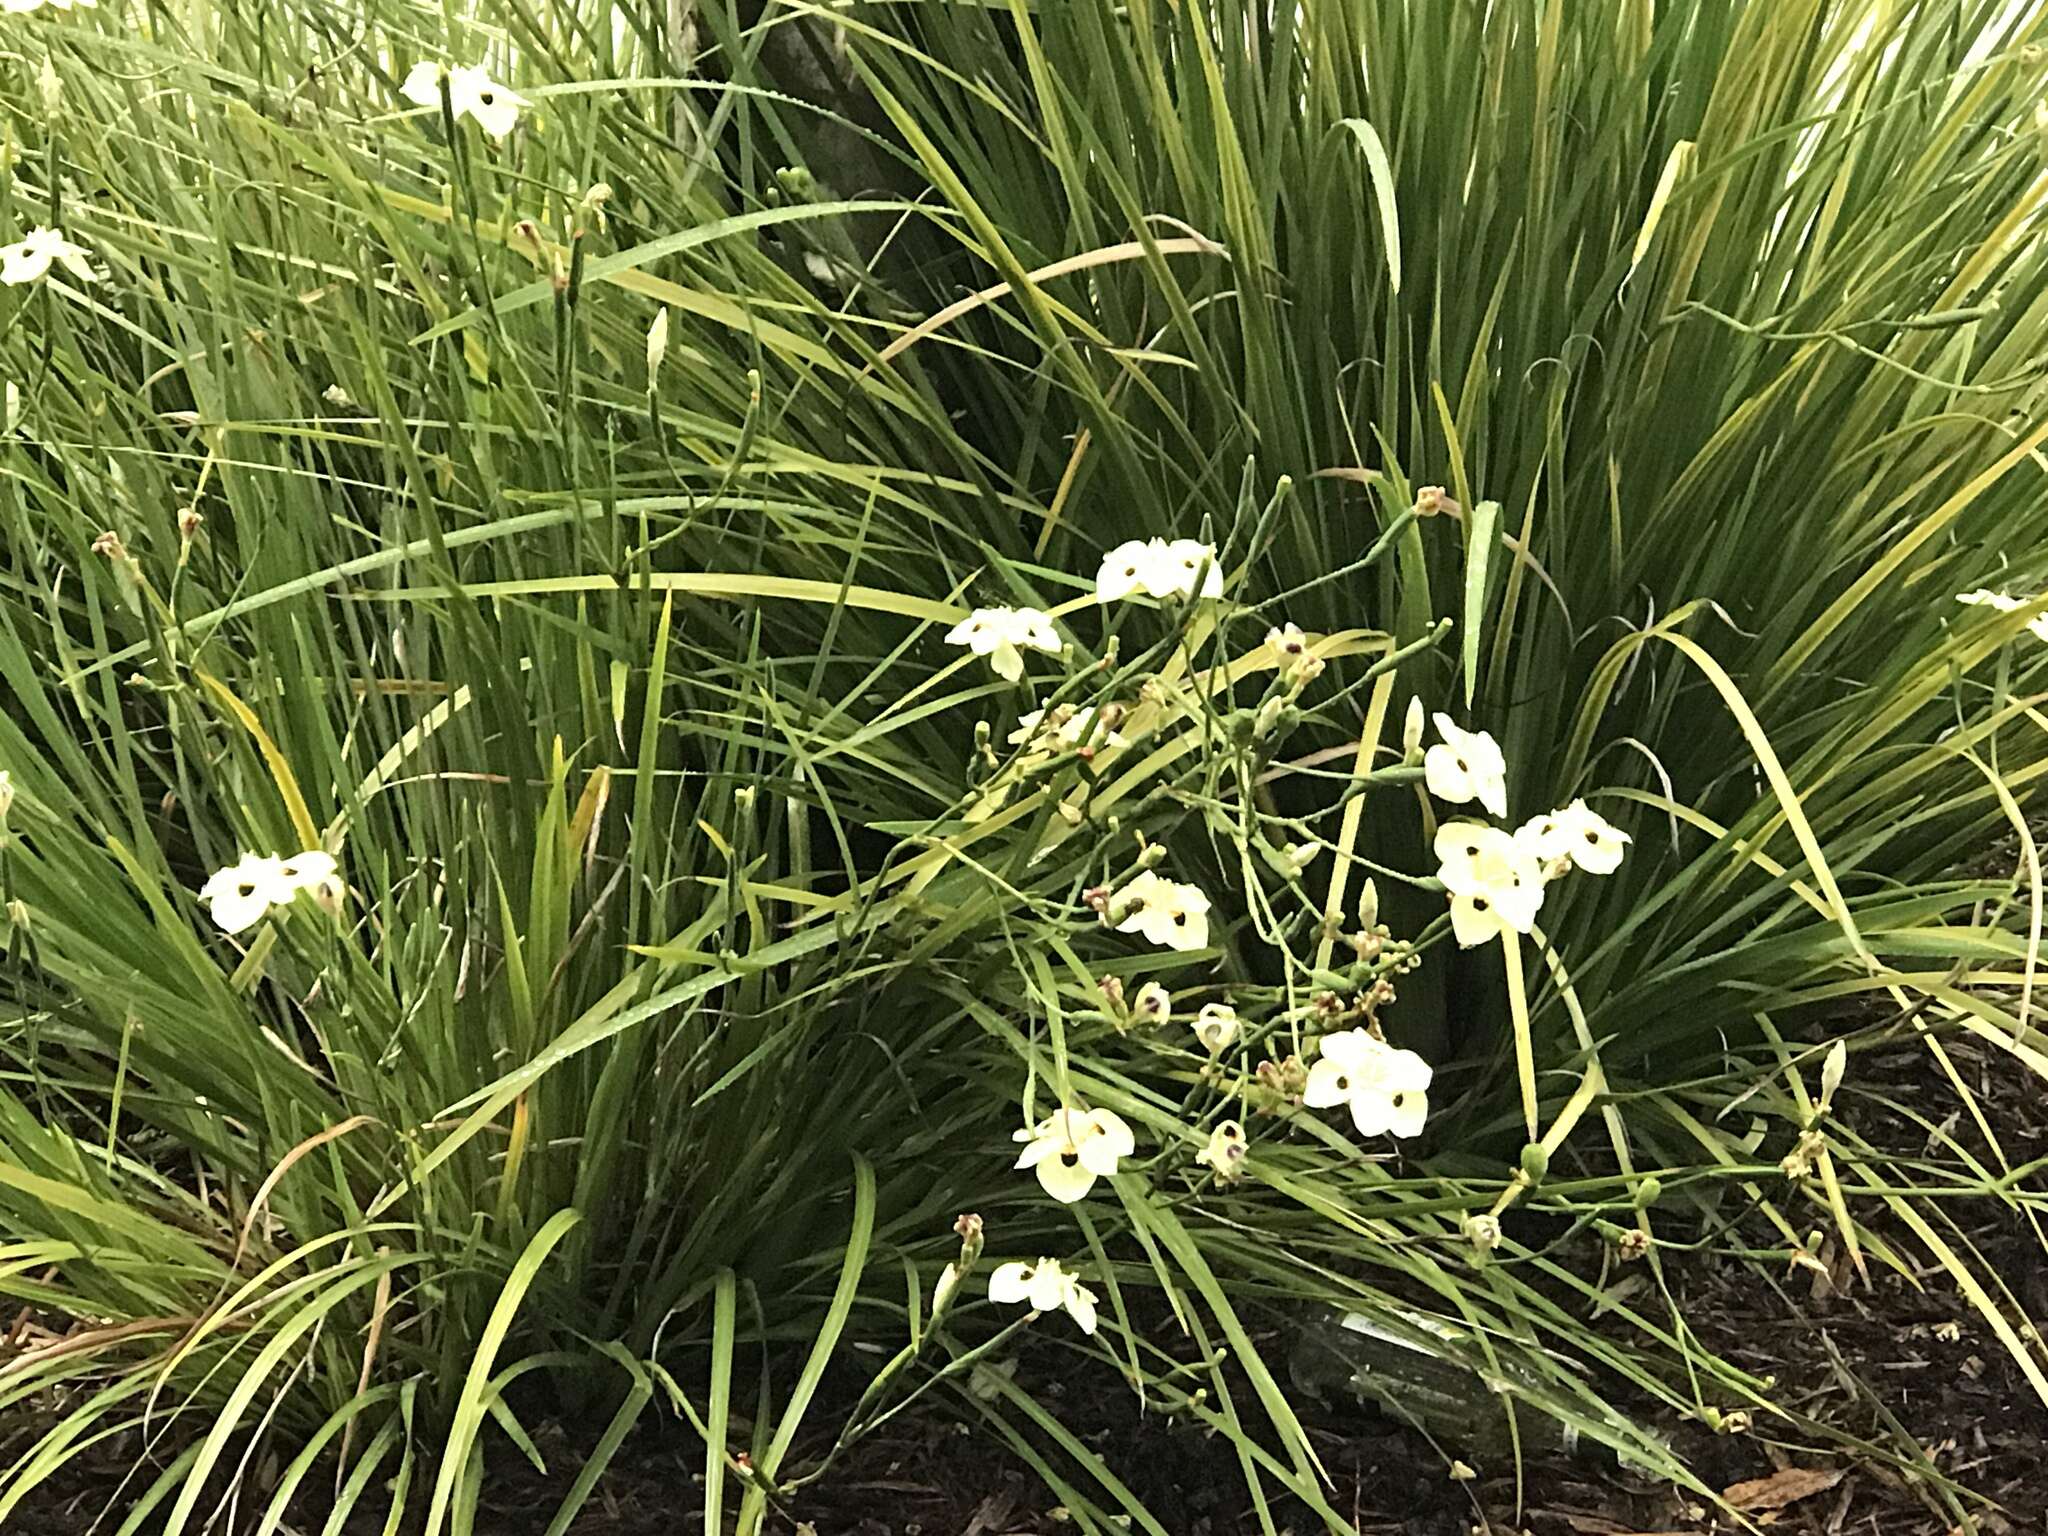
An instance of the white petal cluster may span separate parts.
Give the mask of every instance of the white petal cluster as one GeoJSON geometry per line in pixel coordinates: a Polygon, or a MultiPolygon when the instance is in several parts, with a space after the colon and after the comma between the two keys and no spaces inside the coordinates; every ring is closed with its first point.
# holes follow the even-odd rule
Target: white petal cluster
{"type": "Polygon", "coordinates": [[[1026,648],[1057,655],[1063,647],[1048,615],[1038,609],[997,607],[976,610],[947,633],[947,643],[967,646],[973,654],[988,656],[995,673],[1013,683],[1021,678],[1025,669],[1021,651],[1026,648]]]}
{"type": "Polygon", "coordinates": [[[338,864],[332,855],[315,848],[286,859],[247,853],[235,864],[215,872],[199,890],[200,899],[208,903],[214,924],[230,934],[241,933],[263,919],[272,908],[289,904],[303,891],[330,892],[338,878],[338,864]]]}
{"type": "MultiPolygon", "coordinates": [[[[1433,848],[1439,861],[1438,877],[1448,893],[1455,936],[1462,947],[1473,947],[1508,933],[1529,934],[1542,903],[1545,883],[1575,869],[1600,876],[1617,870],[1632,838],[1594,811],[1580,798],[1565,807],[1533,818],[1513,833],[1476,821],[1453,821],[1440,826],[1433,848]]],[[[1475,801],[1495,816],[1506,815],[1505,759],[1498,743],[1485,731],[1467,732],[1440,712],[1432,717],[1442,741],[1424,753],[1424,779],[1432,796],[1455,805],[1475,801]]],[[[1420,737],[1420,708],[1411,705],[1406,745],[1411,755],[1420,737]]]]}
{"type": "Polygon", "coordinates": [[[1135,598],[1221,598],[1223,590],[1222,574],[1214,547],[1194,539],[1165,540],[1130,540],[1104,555],[1097,577],[1097,602],[1104,604],[1135,598]]]}
{"type": "Polygon", "coordinates": [[[1075,750],[1085,747],[1103,749],[1125,746],[1125,739],[1107,723],[1121,714],[1120,708],[1114,708],[1099,720],[1095,706],[1060,704],[1050,710],[1036,709],[1020,716],[1016,727],[1007,738],[1010,744],[1029,748],[1033,754],[1075,750]]]}
{"type": "Polygon", "coordinates": [[[1136,932],[1155,945],[1179,951],[1202,950],[1208,944],[1210,900],[1198,887],[1164,878],[1155,871],[1145,869],[1110,897],[1108,910],[1117,932],[1136,932]]]}
{"type": "MultiPolygon", "coordinates": [[[[1957,596],[1957,602],[1972,606],[1988,606],[2003,614],[2013,612],[2033,600],[1981,588],[1957,596]]],[[[2027,628],[2036,638],[2048,641],[2048,612],[2029,620],[2027,628]]]]}
{"type": "Polygon", "coordinates": [[[1440,827],[1433,847],[1439,862],[1438,876],[1448,892],[1454,934],[1461,947],[1474,947],[1506,932],[1528,934],[1543,901],[1544,871],[1529,843],[1498,828],[1474,822],[1451,822],[1440,827]]]}
{"type": "Polygon", "coordinates": [[[531,103],[514,90],[493,80],[479,68],[464,66],[446,68],[430,60],[415,64],[400,88],[400,94],[418,106],[439,106],[444,77],[451,111],[457,121],[467,116],[492,138],[501,140],[512,132],[522,111],[531,103]]]}
{"type": "Polygon", "coordinates": [[[1027,1303],[1037,1313],[1065,1310],[1084,1334],[1092,1335],[1097,1327],[1096,1296],[1079,1283],[1079,1278],[1052,1259],[1042,1257],[1033,1265],[1018,1260],[1001,1264],[991,1273],[988,1292],[990,1301],[1003,1304],[1027,1303]]]}
{"type": "Polygon", "coordinates": [[[1232,1183],[1243,1175],[1248,1146],[1243,1127],[1235,1120],[1226,1120],[1215,1128],[1204,1147],[1196,1153],[1195,1163],[1211,1168],[1221,1183],[1232,1183]]]}
{"type": "Polygon", "coordinates": [[[1098,1178],[1115,1176],[1120,1160],[1135,1153],[1135,1140],[1129,1125],[1106,1108],[1083,1111],[1061,1109],[1035,1126],[1016,1132],[1013,1139],[1026,1144],[1013,1167],[1035,1169],[1042,1188],[1061,1203],[1075,1203],[1087,1195],[1098,1178]]]}
{"type": "Polygon", "coordinates": [[[1428,748],[1424,758],[1425,783],[1431,795],[1450,804],[1461,804],[1476,800],[1490,813],[1503,818],[1507,813],[1504,755],[1490,733],[1462,731],[1446,714],[1436,713],[1432,719],[1443,741],[1428,748]]]}
{"type": "Polygon", "coordinates": [[[1319,1057],[1310,1067],[1303,1102],[1314,1109],[1348,1105],[1357,1130],[1364,1136],[1412,1137],[1422,1131],[1428,1111],[1427,1090],[1434,1074],[1430,1065],[1414,1051],[1395,1048],[1363,1028],[1332,1033],[1322,1038],[1319,1057]]]}
{"type": "Polygon", "coordinates": [[[1526,845],[1546,871],[1559,870],[1567,864],[1589,874],[1608,875],[1618,869],[1631,838],[1588,807],[1583,799],[1576,799],[1564,808],[1533,819],[1517,831],[1515,837],[1526,845]]]}
{"type": "Polygon", "coordinates": [[[58,230],[46,226],[33,229],[19,241],[0,248],[0,284],[14,286],[40,281],[48,275],[53,265],[61,266],[67,274],[82,282],[96,282],[101,275],[91,266],[89,249],[68,239],[58,230]]]}

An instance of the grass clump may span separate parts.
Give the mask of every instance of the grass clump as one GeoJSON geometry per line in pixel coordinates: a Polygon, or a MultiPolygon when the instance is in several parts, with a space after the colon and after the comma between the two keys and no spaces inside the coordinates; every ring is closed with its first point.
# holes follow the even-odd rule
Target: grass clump
{"type": "MultiPolygon", "coordinates": [[[[300,1497],[414,1502],[434,1530],[471,1527],[487,1439],[531,1450],[536,1415],[607,1425],[559,1528],[654,1404],[703,1438],[707,1524],[751,1529],[821,1470],[816,1404],[833,1365],[885,1352],[845,1439],[935,1386],[1034,1460],[1084,1527],[1157,1520],[1023,1381],[990,1388],[1020,1262],[1056,1255],[1095,1298],[1094,1363],[1224,1437],[1269,1528],[1284,1496],[1342,1528],[1258,1319],[1342,1305],[1640,1464],[1687,1476],[1615,1388],[1709,1421],[1794,1412],[1692,1341],[1664,1271],[1685,1230],[1755,1205],[1796,1259],[1824,1227],[1864,1266],[1944,1265],[2048,1397],[2018,1303],[1959,1240],[1946,1171],[1887,1164],[1829,1119],[1844,1061],[1797,1033],[1823,1007],[1868,998],[1973,1112],[1941,1033],[1961,1027],[2039,1071],[2030,1021],[2041,903],[2027,814],[2039,770],[2043,138],[2048,20],[2007,4],[1165,5],[479,6],[459,15],[351,4],[40,12],[15,22],[0,219],[26,241],[4,295],[0,763],[9,777],[0,1288],[34,1316],[35,1342],[0,1366],[0,1412],[68,1400],[0,1480],[0,1512],[111,1433],[141,1427],[168,1458],[143,1491],[172,1529],[197,1528],[265,1446],[287,1452],[258,1526],[300,1497]],[[1593,1230],[1652,1279],[1620,1301],[1573,1265],[1564,1235],[1593,1230]],[[248,853],[337,863],[246,869],[224,910],[197,893],[248,853]],[[1568,873],[1550,813],[1622,859],[1568,873]],[[2013,830],[2016,868],[1978,861],[2013,830]]],[[[2017,1201],[2004,1148],[1976,1115],[1964,1187],[2017,1201]]]]}

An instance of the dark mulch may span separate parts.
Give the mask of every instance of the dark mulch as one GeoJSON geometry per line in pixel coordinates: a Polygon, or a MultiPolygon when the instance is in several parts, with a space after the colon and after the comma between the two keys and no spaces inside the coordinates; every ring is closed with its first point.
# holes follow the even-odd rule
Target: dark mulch
{"type": "MultiPolygon", "coordinates": [[[[1823,1248],[1818,1257],[1833,1279],[1802,1265],[1763,1279],[1751,1264],[1694,1255],[1668,1267],[1702,1346],[1776,1381],[1775,1399],[1806,1418],[1925,1463],[1973,1496],[1979,1528],[1996,1536],[2048,1531],[2048,1413],[1988,1326],[1937,1265],[1909,1279],[1873,1265],[1874,1285],[1854,1280],[1843,1256],[1823,1248]]],[[[1471,1531],[1591,1536],[1730,1530],[1726,1514],[1598,1456],[1528,1458],[1517,1475],[1512,1456],[1444,1445],[1362,1407],[1326,1404],[1310,1430],[1333,1485],[1329,1502],[1364,1532],[1459,1536],[1471,1531]],[[1449,1457],[1470,1459],[1477,1475],[1454,1480],[1449,1457]]],[[[770,1528],[804,1536],[1011,1536],[1072,1531],[1054,1496],[1023,1459],[989,1434],[967,1429],[956,1406],[939,1399],[863,1441],[770,1528]]],[[[1910,1477],[1870,1459],[1787,1437],[1767,1418],[1749,1434],[1720,1437],[1647,1404],[1633,1404],[1711,1485],[1750,1507],[1756,1523],[1814,1535],[1945,1536],[1953,1524],[1910,1477]]],[[[1144,1501],[1170,1536],[1217,1536],[1260,1529],[1231,1450],[1196,1427],[1144,1411],[1114,1372],[1047,1344],[1020,1351],[1019,1374],[1144,1501]]],[[[579,1536],[671,1536],[701,1530],[701,1463],[688,1428],[667,1420],[627,1446],[573,1530],[579,1536]]],[[[2014,1165],[2048,1154],[2048,1112],[2037,1083],[1998,1054],[1966,1041],[1949,1046],[2014,1165]]],[[[1925,1154],[1927,1128],[1883,1104],[1887,1088],[1906,1103],[1929,1103],[1926,1048],[1907,1038],[1894,1051],[1858,1057],[1853,1115],[1860,1131],[1889,1152],[1925,1154]]],[[[2040,1317],[2048,1312],[2042,1250],[2022,1214],[1980,1197],[1953,1204],[1952,1247],[1971,1246],[2040,1317]]],[[[490,1477],[478,1528],[492,1536],[538,1536],[578,1461],[573,1440],[557,1427],[540,1438],[557,1478],[544,1480],[511,1456],[490,1477]]],[[[106,1508],[123,1467],[103,1461],[75,1473],[14,1515],[10,1528],[50,1536],[87,1532],[106,1508]]],[[[1321,1524],[1306,1508],[1274,1506],[1278,1529],[1311,1532],[1321,1524]]],[[[1922,1252],[1911,1236],[1882,1217],[1871,1224],[1904,1252],[1922,1252]]]]}

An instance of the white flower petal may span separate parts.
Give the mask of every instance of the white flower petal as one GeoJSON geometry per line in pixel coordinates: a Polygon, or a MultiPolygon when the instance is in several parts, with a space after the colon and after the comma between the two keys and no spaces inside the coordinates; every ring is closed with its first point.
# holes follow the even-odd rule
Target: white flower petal
{"type": "Polygon", "coordinates": [[[422,61],[414,65],[399,88],[399,95],[420,106],[437,106],[441,99],[441,65],[432,61],[422,61]]]}
{"type": "Polygon", "coordinates": [[[1342,1063],[1325,1058],[1316,1061],[1309,1067],[1303,1103],[1310,1108],[1329,1108],[1348,1101],[1352,1086],[1352,1072],[1342,1063]]]}
{"type": "Polygon", "coordinates": [[[278,867],[278,874],[281,881],[294,892],[316,888],[335,878],[338,872],[338,865],[334,856],[322,850],[315,849],[304,852],[281,862],[278,867]]]}
{"type": "Polygon", "coordinates": [[[1197,540],[1181,539],[1165,544],[1157,549],[1153,595],[1161,597],[1172,595],[1217,598],[1222,595],[1222,575],[1214,547],[1197,540]]]}
{"type": "Polygon", "coordinates": [[[1489,942],[1499,936],[1502,926],[1497,912],[1490,903],[1483,908],[1477,904],[1482,898],[1454,894],[1449,901],[1454,936],[1461,947],[1470,948],[1489,942]]]}
{"type": "Polygon", "coordinates": [[[1132,540],[1118,546],[1104,555],[1097,576],[1097,602],[1106,604],[1148,593],[1153,584],[1157,552],[1144,541],[1132,540]]]}
{"type": "Polygon", "coordinates": [[[1389,1110],[1387,1132],[1399,1138],[1412,1137],[1421,1134],[1426,1121],[1428,1109],[1428,1097],[1425,1089],[1398,1089],[1389,1096],[1389,1110]]]}
{"type": "Polygon", "coordinates": [[[1077,1152],[1067,1151],[1058,1156],[1048,1157],[1036,1165],[1036,1172],[1040,1183],[1047,1193],[1062,1203],[1075,1203],[1086,1196],[1099,1176],[1081,1162],[1077,1152]]]}
{"type": "Polygon", "coordinates": [[[1001,1264],[990,1274],[987,1297],[994,1303],[1013,1304],[1024,1301],[1029,1293],[1032,1267],[1021,1261],[1012,1261],[1001,1264]]]}
{"type": "Polygon", "coordinates": [[[1354,1125],[1361,1136],[1371,1138],[1386,1134],[1392,1122],[1393,1114],[1390,1095],[1382,1089],[1368,1088],[1352,1095],[1349,1104],[1354,1125]]]}
{"type": "Polygon", "coordinates": [[[1096,1297],[1093,1293],[1070,1279],[1066,1288],[1064,1300],[1065,1309],[1084,1334],[1093,1336],[1097,1327],[1096,1297]]]}
{"type": "Polygon", "coordinates": [[[1050,1312],[1058,1309],[1063,1305],[1068,1287],[1068,1278],[1057,1261],[1041,1258],[1031,1273],[1028,1291],[1029,1302],[1033,1310],[1040,1312],[1050,1312]]]}

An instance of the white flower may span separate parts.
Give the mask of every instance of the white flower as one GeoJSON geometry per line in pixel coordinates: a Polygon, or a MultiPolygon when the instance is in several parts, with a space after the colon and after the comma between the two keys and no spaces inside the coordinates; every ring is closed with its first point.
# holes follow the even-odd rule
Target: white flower
{"type": "Polygon", "coordinates": [[[88,248],[67,239],[59,230],[38,226],[17,242],[0,248],[0,284],[17,285],[43,280],[54,264],[61,265],[68,274],[82,282],[98,281],[99,274],[91,267],[88,248]]]}
{"type": "Polygon", "coordinates": [[[1048,615],[1038,609],[978,608],[946,635],[946,643],[967,646],[974,654],[988,656],[997,675],[1012,683],[1022,678],[1024,667],[1020,647],[1057,655],[1063,647],[1048,615]]]}
{"type": "Polygon", "coordinates": [[[1583,799],[1577,799],[1563,809],[1533,819],[1514,834],[1532,851],[1539,863],[1547,867],[1566,861],[1589,874],[1606,875],[1618,869],[1631,838],[1588,807],[1583,799]]]}
{"type": "MultiPolygon", "coordinates": [[[[1956,600],[1962,604],[1989,606],[2002,613],[2013,612],[2035,599],[2018,597],[1981,588],[1969,593],[1959,594],[1956,600]]],[[[2042,614],[2029,621],[2026,627],[2037,638],[2048,642],[2048,614],[2042,614]]]]}
{"type": "Polygon", "coordinates": [[[2015,611],[2022,606],[2025,600],[2002,593],[1980,588],[1971,592],[1957,595],[1956,601],[1966,605],[1981,605],[1990,606],[2001,612],[2015,611]]]}
{"type": "Polygon", "coordinates": [[[1142,871],[1110,898],[1109,911],[1121,915],[1115,925],[1117,932],[1137,932],[1153,944],[1180,951],[1203,949],[1208,944],[1210,900],[1197,887],[1165,879],[1152,870],[1142,871]]]}
{"type": "Polygon", "coordinates": [[[1097,602],[1105,604],[1151,593],[1159,566],[1158,552],[1163,549],[1163,542],[1133,540],[1118,546],[1105,554],[1099,568],[1097,582],[1097,602]]]}
{"type": "Polygon", "coordinates": [[[1427,1090],[1433,1075],[1431,1066],[1413,1051],[1394,1048],[1361,1028],[1325,1035],[1317,1061],[1310,1067],[1303,1102],[1314,1109],[1348,1105],[1359,1134],[1370,1137],[1390,1133],[1398,1137],[1414,1136],[1422,1130],[1427,1112],[1427,1090]]]}
{"type": "Polygon", "coordinates": [[[1283,667],[1290,661],[1307,653],[1307,640],[1305,634],[1296,624],[1289,622],[1281,626],[1268,629],[1264,642],[1274,653],[1283,667]]]}
{"type": "Polygon", "coordinates": [[[1454,933],[1460,946],[1473,947],[1506,932],[1528,933],[1543,899],[1543,871],[1528,843],[1499,829],[1477,823],[1453,822],[1440,827],[1433,848],[1441,864],[1437,875],[1448,891],[1454,933]]]}
{"type": "Polygon", "coordinates": [[[1214,598],[1222,596],[1222,575],[1214,547],[1192,539],[1169,541],[1156,539],[1127,541],[1108,552],[1100,564],[1097,581],[1097,601],[1103,604],[1141,596],[1157,599],[1172,596],[1214,598]]]}
{"type": "Polygon", "coordinates": [[[291,900],[296,888],[285,876],[283,861],[273,857],[246,853],[237,864],[216,872],[199,890],[200,899],[209,903],[212,920],[227,933],[238,934],[260,921],[273,905],[291,900]]]}
{"type": "Polygon", "coordinates": [[[1233,1042],[1240,1030],[1240,1020],[1234,1008],[1225,1003],[1211,1002],[1203,1005],[1193,1023],[1194,1032],[1198,1040],[1211,1055],[1219,1054],[1233,1042]]]}
{"type": "Polygon", "coordinates": [[[1018,1169],[1035,1168],[1041,1186],[1056,1200],[1072,1204],[1086,1196],[1098,1177],[1114,1177],[1119,1160],[1135,1153],[1134,1136],[1126,1122],[1107,1109],[1082,1112],[1059,1110],[1034,1127],[1016,1132],[1012,1140],[1027,1143],[1013,1166],[1018,1169]]]}
{"type": "Polygon", "coordinates": [[[1172,1011],[1171,995],[1163,985],[1155,981],[1146,983],[1137,994],[1132,1007],[1133,1018],[1141,1024],[1159,1026],[1170,1022],[1172,1011]]]}
{"type": "Polygon", "coordinates": [[[1086,746],[1100,749],[1121,748],[1126,741],[1113,729],[1107,727],[1107,720],[1122,718],[1122,706],[1112,706],[1103,729],[1097,730],[1097,712],[1094,707],[1062,704],[1054,707],[1049,720],[1045,709],[1034,710],[1020,716],[1016,727],[1006,739],[1013,745],[1030,746],[1035,750],[1071,750],[1086,746]]]}
{"type": "Polygon", "coordinates": [[[1432,717],[1443,741],[1429,748],[1424,759],[1425,781],[1430,794],[1449,803],[1460,804],[1476,799],[1493,815],[1506,816],[1505,762],[1500,748],[1488,732],[1465,732],[1441,712],[1432,717]]]}
{"type": "Polygon", "coordinates": [[[1204,1148],[1196,1153],[1195,1162],[1210,1167],[1221,1182],[1230,1183],[1242,1176],[1248,1150],[1244,1130],[1237,1121],[1226,1121],[1216,1126],[1204,1148]]]}
{"type": "Polygon", "coordinates": [[[1164,573],[1173,584],[1165,595],[1196,596],[1207,599],[1221,598],[1223,589],[1222,574],[1214,547],[1192,539],[1181,539],[1166,543],[1161,563],[1164,573]]]}
{"type": "Polygon", "coordinates": [[[284,860],[279,864],[279,874],[293,894],[304,891],[310,891],[327,896],[338,886],[338,864],[334,856],[321,849],[306,851],[284,860]]]}
{"type": "Polygon", "coordinates": [[[1498,1248],[1502,1240],[1502,1232],[1497,1218],[1489,1214],[1476,1214],[1467,1217],[1463,1224],[1463,1234],[1475,1249],[1483,1253],[1498,1248]]]}
{"type": "Polygon", "coordinates": [[[322,399],[328,404],[338,409],[351,409],[356,403],[353,398],[341,384],[337,382],[329,385],[322,391],[322,399]]]}
{"type": "Polygon", "coordinates": [[[1077,1276],[1065,1270],[1056,1260],[1041,1257],[1034,1266],[1018,1260],[999,1265],[991,1274],[988,1293],[990,1301],[1007,1305],[1026,1301],[1035,1312],[1043,1313],[1064,1309],[1085,1334],[1094,1334],[1097,1324],[1096,1295],[1081,1285],[1077,1276]]]}
{"type": "MultiPolygon", "coordinates": [[[[520,111],[531,103],[519,93],[490,79],[482,70],[462,65],[445,71],[450,110],[457,120],[467,116],[494,139],[503,139],[516,125],[520,111]]],[[[443,67],[429,60],[414,65],[399,91],[407,99],[421,106],[437,106],[441,99],[443,67]]]]}

